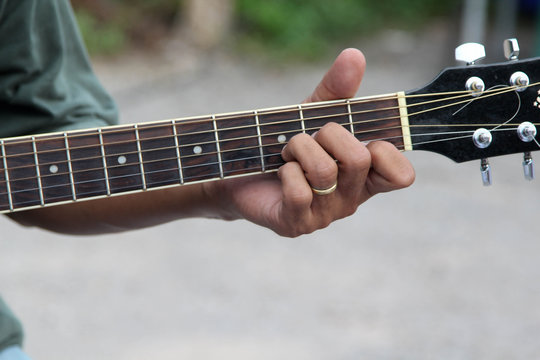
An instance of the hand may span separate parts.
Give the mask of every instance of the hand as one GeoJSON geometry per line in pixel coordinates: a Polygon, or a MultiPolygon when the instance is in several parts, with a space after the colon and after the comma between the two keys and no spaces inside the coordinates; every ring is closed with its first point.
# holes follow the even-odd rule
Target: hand
{"type": "MultiPolygon", "coordinates": [[[[333,221],[353,214],[358,206],[375,194],[407,187],[414,181],[414,171],[410,163],[392,144],[380,141],[371,143],[366,146],[361,143],[349,132],[335,123],[329,123],[313,136],[302,134],[293,137],[283,150],[282,156],[286,163],[279,170],[277,176],[273,174],[214,182],[204,184],[204,190],[210,198],[219,203],[223,210],[221,216],[228,219],[243,218],[271,229],[280,235],[294,237],[326,227],[333,221]],[[328,189],[337,183],[336,191],[326,195],[316,195],[311,188],[328,189]]],[[[348,49],[341,53],[314,92],[306,101],[311,102],[353,97],[358,90],[365,68],[365,60],[360,50],[348,49]]]]}

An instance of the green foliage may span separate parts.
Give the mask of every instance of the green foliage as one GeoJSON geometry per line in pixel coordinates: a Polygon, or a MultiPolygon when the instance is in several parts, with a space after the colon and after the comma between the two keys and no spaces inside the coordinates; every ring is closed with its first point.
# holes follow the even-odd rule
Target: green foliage
{"type": "Polygon", "coordinates": [[[119,53],[128,46],[135,44],[146,47],[151,47],[168,32],[174,21],[179,7],[179,0],[72,0],[73,7],[85,42],[91,54],[103,54],[107,55],[119,53]]]}
{"type": "Polygon", "coordinates": [[[308,2],[300,0],[237,0],[237,13],[242,42],[247,46],[269,49],[275,54],[290,57],[311,58],[318,57],[331,47],[385,27],[402,27],[411,28],[429,22],[430,17],[443,14],[460,4],[456,1],[410,0],[312,0],[308,2]]]}
{"type": "MultiPolygon", "coordinates": [[[[332,48],[344,46],[347,41],[366,35],[383,28],[393,28],[397,27],[409,29],[429,24],[434,16],[447,14],[460,5],[461,1],[451,0],[294,0],[230,0],[236,2],[236,24],[234,37],[242,47],[266,52],[278,57],[306,59],[316,59],[332,48]]],[[[178,14],[182,0],[72,0],[83,34],[91,53],[109,54],[120,51],[127,45],[134,44],[150,46],[170,31],[176,19],[180,18],[178,14]]]]}
{"type": "Polygon", "coordinates": [[[84,40],[88,50],[91,54],[106,54],[104,55],[116,54],[124,48],[126,44],[126,38],[124,30],[116,23],[112,22],[102,23],[98,22],[95,17],[87,11],[79,10],[76,14],[79,26],[84,40]]]}

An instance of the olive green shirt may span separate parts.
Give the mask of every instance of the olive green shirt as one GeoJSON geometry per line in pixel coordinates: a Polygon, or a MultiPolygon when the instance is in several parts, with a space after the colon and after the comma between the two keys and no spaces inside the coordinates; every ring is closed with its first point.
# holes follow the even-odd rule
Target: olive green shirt
{"type": "MultiPolygon", "coordinates": [[[[0,0],[0,138],[32,134],[111,125],[117,121],[117,110],[113,101],[98,82],[91,68],[86,51],[83,45],[70,4],[68,0],[0,0]]],[[[0,297],[0,350],[12,345],[21,345],[23,336],[22,328],[19,322],[0,297]]]]}

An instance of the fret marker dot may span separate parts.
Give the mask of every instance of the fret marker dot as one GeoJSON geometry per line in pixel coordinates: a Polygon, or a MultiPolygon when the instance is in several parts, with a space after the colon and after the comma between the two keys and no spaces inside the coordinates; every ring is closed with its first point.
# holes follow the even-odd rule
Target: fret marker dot
{"type": "Polygon", "coordinates": [[[120,165],[126,164],[127,160],[128,159],[124,156],[119,156],[117,160],[120,165]]]}
{"type": "Polygon", "coordinates": [[[51,165],[49,168],[50,173],[55,174],[59,171],[59,169],[57,165],[51,165]]]}
{"type": "Polygon", "coordinates": [[[202,152],[202,147],[200,146],[196,146],[193,148],[193,152],[196,154],[201,154],[202,152]]]}
{"type": "Polygon", "coordinates": [[[279,143],[285,143],[287,139],[285,135],[279,135],[278,138],[277,137],[279,143]]]}

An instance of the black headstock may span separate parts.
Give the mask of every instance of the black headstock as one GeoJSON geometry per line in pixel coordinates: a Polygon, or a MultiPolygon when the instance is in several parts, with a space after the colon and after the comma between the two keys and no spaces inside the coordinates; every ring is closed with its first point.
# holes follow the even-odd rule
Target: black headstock
{"type": "Polygon", "coordinates": [[[535,131],[525,142],[518,134],[518,127],[527,121],[537,127],[540,122],[540,58],[536,58],[488,65],[478,65],[449,68],[441,72],[433,82],[423,88],[406,93],[413,150],[427,150],[442,154],[458,162],[516,153],[540,150],[535,129],[529,127],[529,132],[535,131]],[[473,134],[480,128],[486,129],[488,134],[480,135],[480,142],[485,140],[486,144],[475,145],[473,134]],[[483,80],[484,88],[482,92],[480,84],[475,78],[483,80]],[[524,85],[526,80],[519,73],[528,75],[528,85],[524,85]],[[482,147],[487,144],[491,134],[491,141],[488,146],[482,147]]]}

